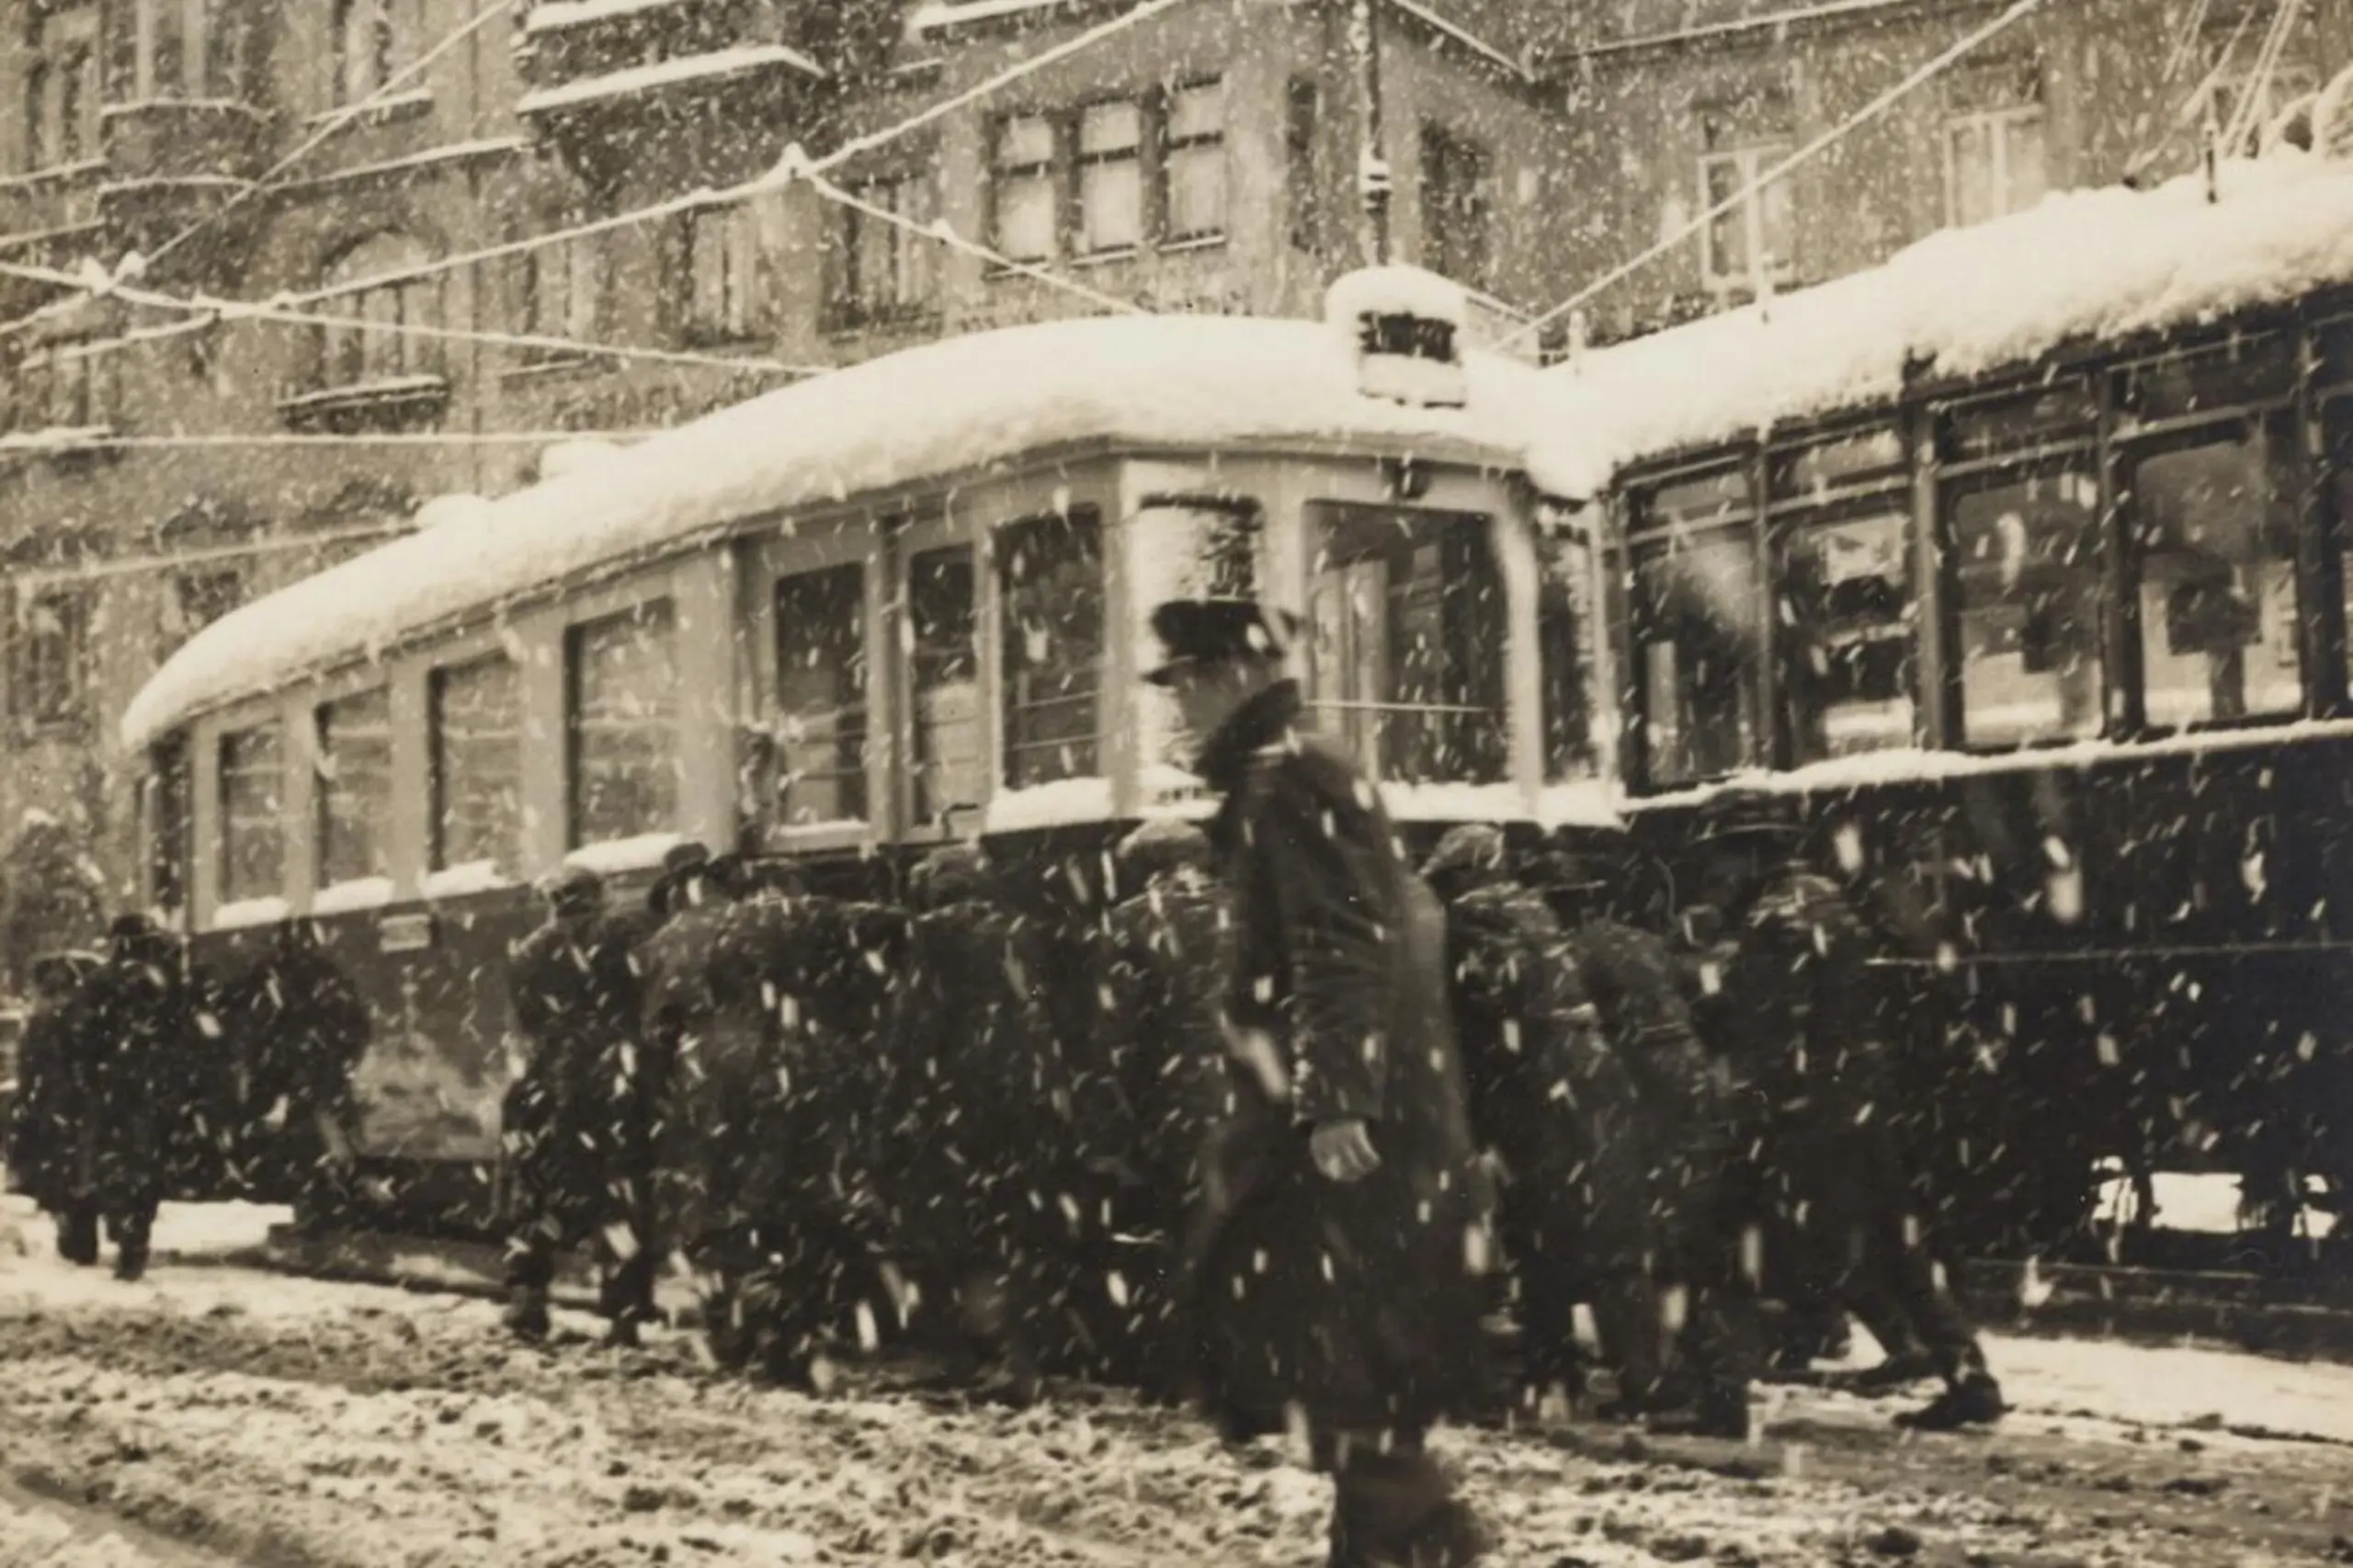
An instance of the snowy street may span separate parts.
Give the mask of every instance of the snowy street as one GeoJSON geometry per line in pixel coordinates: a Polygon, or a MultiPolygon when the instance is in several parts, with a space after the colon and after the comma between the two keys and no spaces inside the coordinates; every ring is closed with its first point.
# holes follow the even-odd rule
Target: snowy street
{"type": "MultiPolygon", "coordinates": [[[[319,1565],[880,1562],[912,1559],[959,1564],[1309,1564],[1320,1562],[1327,1487],[1272,1449],[1229,1457],[1189,1417],[1076,1389],[1029,1413],[971,1407],[857,1371],[827,1400],[753,1389],[703,1369],[688,1335],[663,1334],[637,1355],[602,1350],[587,1317],[566,1317],[547,1349],[510,1347],[483,1301],[274,1277],[199,1260],[269,1211],[166,1210],[155,1273],[129,1287],[52,1260],[45,1228],[9,1199],[0,1232],[0,1567],[228,1562],[319,1565]]],[[[1901,1438],[1886,1423],[1900,1403],[1815,1390],[1767,1389],[1762,1437],[1751,1446],[1636,1438],[1589,1422],[1531,1432],[1452,1431],[1443,1447],[1505,1538],[1497,1562],[1530,1568],[1650,1562],[2249,1563],[2353,1561],[2353,1369],[2211,1351],[1995,1337],[1988,1346],[2019,1411],[1990,1437],[1901,1438]]]]}

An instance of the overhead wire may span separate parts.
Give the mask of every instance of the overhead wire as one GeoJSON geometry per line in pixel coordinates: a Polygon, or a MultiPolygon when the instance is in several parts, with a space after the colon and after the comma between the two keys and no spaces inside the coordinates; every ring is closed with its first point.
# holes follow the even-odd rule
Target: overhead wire
{"type": "Polygon", "coordinates": [[[813,189],[823,198],[885,223],[975,256],[1001,269],[1056,286],[1115,312],[1142,314],[1149,312],[1134,301],[1118,297],[1062,277],[1034,264],[1022,262],[962,235],[942,220],[925,224],[867,200],[822,176],[812,172],[803,176],[813,189]]]}
{"type": "Polygon", "coordinates": [[[1761,174],[1732,196],[1712,204],[1658,242],[1520,325],[1499,341],[1506,347],[1538,334],[1546,326],[1657,259],[1674,252],[1722,216],[1739,210],[1765,187],[1783,177],[1871,120],[1993,38],[2043,7],[2048,0],[2014,0],[2008,7],[1908,74],[1850,116],[1761,174]]]}

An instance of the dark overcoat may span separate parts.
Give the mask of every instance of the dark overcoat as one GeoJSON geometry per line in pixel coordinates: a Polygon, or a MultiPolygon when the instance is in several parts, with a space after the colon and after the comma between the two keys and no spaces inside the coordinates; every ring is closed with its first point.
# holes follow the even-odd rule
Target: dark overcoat
{"type": "Polygon", "coordinates": [[[1539,894],[1503,880],[1466,889],[1449,904],[1449,955],[1473,1127],[1502,1157],[1508,1183],[1504,1198],[1507,1241],[1523,1256],[1541,1251],[1586,1279],[1641,1267],[1652,1245],[1651,1155],[1657,1142],[1628,1068],[1605,1035],[1565,932],[1539,894]]]}
{"type": "Polygon", "coordinates": [[[642,994],[631,947],[643,923],[593,915],[570,921],[548,920],[515,948],[508,974],[514,1017],[529,1052],[523,1073],[506,1098],[505,1132],[515,1163],[518,1196],[534,1212],[576,1233],[605,1220],[616,1194],[624,1192],[648,1162],[644,1142],[645,1053],[640,1048],[642,994]]]}
{"type": "Polygon", "coordinates": [[[1490,1249],[1488,1185],[1472,1139],[1449,1007],[1442,909],[1404,860],[1376,794],[1342,756],[1299,733],[1299,690],[1286,681],[1245,706],[1210,743],[1202,774],[1224,798],[1211,834],[1233,909],[1224,1007],[1234,1041],[1257,1065],[1235,1070],[1233,1104],[1211,1156],[1206,1216],[1189,1286],[1205,1398],[1230,1437],[1280,1430],[1298,1417],[1317,1432],[1409,1429],[1474,1407],[1485,1387],[1480,1322],[1490,1249]],[[1313,1162],[1309,1133],[1317,1123],[1361,1119],[1381,1162],[1373,1174],[1349,1184],[1324,1177],[1313,1162]]]}
{"type": "Polygon", "coordinates": [[[184,1150],[190,1131],[184,1117],[193,1051],[193,1030],[176,943],[166,937],[121,937],[76,998],[70,1037],[85,1119],[80,1130],[78,1187],[102,1211],[114,1216],[150,1212],[165,1194],[176,1153],[184,1150]]]}
{"type": "Polygon", "coordinates": [[[10,1108],[10,1126],[6,1144],[9,1169],[14,1187],[43,1209],[62,1209],[71,1198],[74,1183],[76,1130],[83,1117],[81,1088],[73,1060],[75,998],[70,994],[38,1001],[26,1019],[18,1051],[16,1096],[10,1108]]]}
{"type": "Polygon", "coordinates": [[[220,1025],[244,1066],[238,1141],[249,1153],[249,1174],[272,1189],[314,1181],[326,1151],[316,1119],[324,1116],[350,1138],[356,1138],[358,1109],[353,1079],[372,1036],[372,1023],[365,1003],[347,973],[314,944],[297,937],[278,940],[266,956],[230,983],[222,998],[220,1025]]]}

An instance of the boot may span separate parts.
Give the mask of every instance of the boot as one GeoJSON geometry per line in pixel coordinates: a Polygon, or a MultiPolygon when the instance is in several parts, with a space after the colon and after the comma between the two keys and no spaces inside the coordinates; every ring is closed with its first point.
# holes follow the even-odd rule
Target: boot
{"type": "Polygon", "coordinates": [[[1893,1351],[1880,1363],[1855,1375],[1851,1385],[1858,1390],[1869,1392],[1889,1392],[1906,1385],[1939,1376],[1941,1369],[1936,1358],[1924,1348],[1914,1346],[1893,1351]]]}
{"type": "Polygon", "coordinates": [[[58,1214],[56,1221],[56,1246],[59,1256],[65,1261],[77,1266],[87,1267],[97,1263],[100,1255],[97,1216],[83,1210],[69,1209],[58,1214]]]}
{"type": "Polygon", "coordinates": [[[1443,1472],[1427,1454],[1417,1449],[1387,1454],[1353,1456],[1336,1476],[1329,1568],[1469,1568],[1490,1551],[1493,1543],[1470,1506],[1453,1494],[1443,1472]]]}
{"type": "Polygon", "coordinates": [[[1909,1430],[1934,1432],[1957,1431],[1966,1426],[1995,1424],[2006,1411],[1998,1382],[1990,1375],[1982,1371],[1967,1373],[1928,1404],[1917,1410],[1899,1414],[1894,1419],[1895,1426],[1909,1430]]]}
{"type": "Polygon", "coordinates": [[[144,1244],[126,1244],[118,1247],[118,1256],[113,1275],[116,1279],[126,1282],[136,1282],[144,1277],[148,1260],[148,1250],[144,1244]]]}
{"type": "Polygon", "coordinates": [[[1663,1435],[1694,1436],[1745,1442],[1753,1435],[1746,1385],[1735,1382],[1713,1382],[1704,1387],[1688,1407],[1658,1413],[1648,1423],[1649,1431],[1663,1435]]]}
{"type": "Polygon", "coordinates": [[[502,1324],[512,1335],[528,1343],[545,1340],[551,1329],[548,1293],[543,1287],[518,1285],[511,1290],[508,1303],[502,1314],[502,1324]]]}

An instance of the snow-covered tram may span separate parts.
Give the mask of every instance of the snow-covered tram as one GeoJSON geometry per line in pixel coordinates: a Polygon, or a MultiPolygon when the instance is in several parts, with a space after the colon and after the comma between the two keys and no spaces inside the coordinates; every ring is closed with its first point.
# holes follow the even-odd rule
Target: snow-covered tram
{"type": "Polygon", "coordinates": [[[678,839],[801,859],[817,885],[882,893],[907,859],[954,837],[986,837],[1012,897],[1099,893],[1106,836],[1145,816],[1203,810],[1173,709],[1141,682],[1152,605],[1176,595],[1247,590],[1305,610],[1315,630],[1301,669],[1321,719],[1358,749],[1409,825],[1469,817],[1524,823],[1607,808],[1586,729],[1584,609],[1593,584],[1590,541],[1538,516],[1507,428],[1534,389],[1531,368],[1460,350],[1446,291],[1420,275],[1385,274],[1336,288],[1332,322],[1114,317],[1026,326],[918,347],[787,388],[620,450],[574,456],[561,474],[508,497],[435,502],[418,532],[237,611],[179,650],[126,713],[125,744],[152,758],[152,901],[180,916],[199,971],[222,976],[256,962],[271,929],[307,920],[366,998],[373,1032],[358,1068],[363,1166],[402,1225],[481,1213],[507,1074],[506,949],[538,917],[531,882],[564,862],[599,869],[631,899],[678,839]]]}
{"type": "Polygon", "coordinates": [[[2353,704],[2347,684],[2353,532],[2353,166],[2290,149],[2159,189],[2071,192],[2004,222],[1934,236],[1870,271],[1591,355],[1543,373],[1550,409],[1529,464],[1540,491],[1608,506],[1608,618],[1631,820],[1691,895],[1691,813],[1732,780],[1781,792],[1814,821],[1891,935],[1889,1016],[1917,1037],[1917,1112],[1937,1120],[1964,1233],[1977,1247],[2050,1247],[2084,1233],[2095,1162],[2237,1172],[2285,1232],[2304,1193],[2353,1188],[2353,704]]]}

